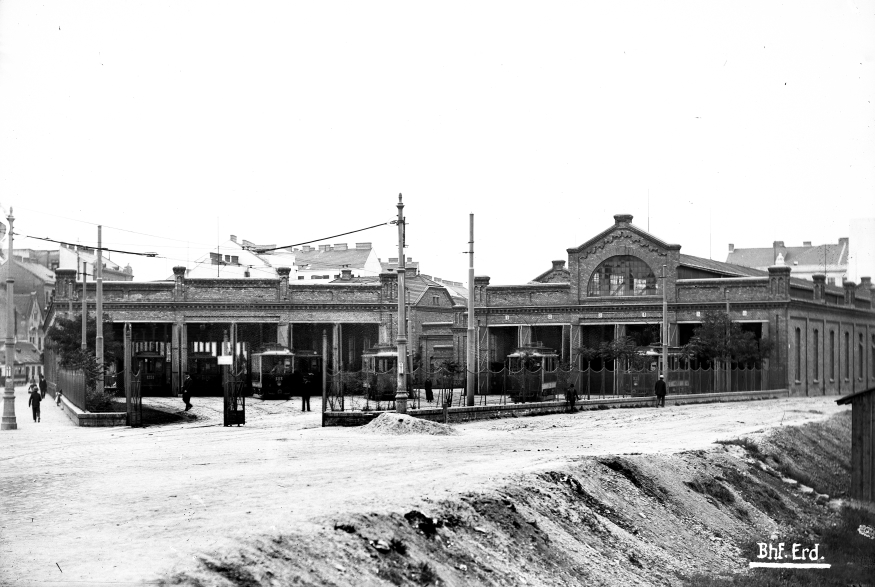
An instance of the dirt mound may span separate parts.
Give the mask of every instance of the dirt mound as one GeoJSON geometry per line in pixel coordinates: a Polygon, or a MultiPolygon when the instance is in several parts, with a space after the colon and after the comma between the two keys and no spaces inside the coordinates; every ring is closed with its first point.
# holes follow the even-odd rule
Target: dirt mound
{"type": "Polygon", "coordinates": [[[458,431],[447,425],[412,417],[405,414],[383,413],[361,429],[364,433],[394,435],[418,434],[435,435],[457,435],[458,431]]]}

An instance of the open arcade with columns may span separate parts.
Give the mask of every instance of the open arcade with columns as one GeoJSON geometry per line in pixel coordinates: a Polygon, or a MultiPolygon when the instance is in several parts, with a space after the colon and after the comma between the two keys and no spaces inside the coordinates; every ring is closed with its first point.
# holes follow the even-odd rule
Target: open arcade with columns
{"type": "MultiPolygon", "coordinates": [[[[322,360],[323,332],[327,340],[330,371],[361,371],[363,355],[375,348],[393,347],[397,332],[398,274],[386,271],[377,278],[354,278],[344,269],[339,279],[329,283],[289,283],[289,268],[278,268],[279,279],[185,279],[185,267],[175,267],[173,281],[149,282],[103,282],[103,310],[112,322],[113,336],[122,341],[124,324],[130,324],[134,370],[140,370],[143,395],[180,394],[184,374],[190,374],[195,384],[195,394],[221,395],[223,373],[217,359],[230,351],[229,342],[236,341],[235,355],[247,363],[252,353],[276,344],[294,350],[297,359],[322,360]]],[[[452,358],[455,307],[461,302],[443,286],[409,269],[405,274],[407,283],[411,347],[419,352],[427,365],[452,358]]],[[[81,282],[75,282],[75,271],[57,270],[57,293],[49,312],[49,321],[56,316],[81,316],[81,282]]],[[[93,285],[86,290],[86,304],[91,314],[97,309],[93,285]]]]}
{"type": "MultiPolygon", "coordinates": [[[[580,368],[579,349],[633,334],[659,345],[666,296],[669,346],[676,349],[688,342],[708,310],[728,311],[732,321],[774,344],[768,367],[781,378],[769,383],[797,395],[846,394],[875,385],[875,297],[869,277],[857,284],[827,285],[823,276],[815,275],[813,281],[792,278],[788,266],[775,266],[763,271],[682,254],[680,245],[666,242],[633,225],[631,215],[617,214],[611,226],[579,246],[567,249],[567,260],[553,261],[551,267],[524,285],[492,285],[488,276],[476,276],[473,290],[477,339],[478,372],[497,371],[508,364],[508,358],[523,349],[539,348],[555,354],[560,364],[580,368]]],[[[221,373],[216,359],[228,350],[227,341],[237,340],[236,355],[245,359],[265,345],[280,344],[302,357],[321,358],[323,333],[327,334],[329,368],[332,372],[362,370],[363,356],[374,349],[392,349],[397,333],[398,275],[390,270],[372,278],[357,278],[344,269],[340,278],[328,283],[289,283],[289,268],[279,268],[279,279],[185,279],[185,267],[176,267],[173,282],[105,282],[103,308],[113,322],[114,335],[120,341],[124,324],[131,324],[135,368],[141,369],[144,394],[179,394],[184,374],[190,373],[200,393],[221,393],[221,373]]],[[[405,272],[409,312],[408,347],[428,373],[450,358],[464,365],[466,354],[467,302],[443,285],[410,269],[405,272]]],[[[81,286],[72,270],[57,270],[56,295],[48,313],[46,328],[57,315],[75,316],[81,309],[81,286]]],[[[86,305],[95,312],[94,287],[86,291],[86,305]]]]}
{"type": "MultiPolygon", "coordinates": [[[[661,339],[663,294],[667,302],[669,347],[679,348],[688,342],[708,310],[728,311],[730,318],[760,338],[772,339],[773,347],[769,362],[781,380],[771,382],[795,395],[843,394],[875,386],[875,296],[869,278],[862,278],[860,284],[845,282],[841,287],[828,285],[820,274],[813,281],[791,278],[789,266],[775,266],[763,271],[682,254],[680,245],[666,242],[633,225],[631,215],[615,214],[613,225],[579,246],[567,249],[567,260],[553,261],[551,268],[523,285],[491,285],[489,277],[475,277],[475,314],[478,327],[478,354],[481,364],[495,371],[513,350],[528,347],[553,349],[561,361],[573,366],[580,361],[577,350],[635,333],[649,336],[657,346],[661,339]]],[[[457,344],[465,344],[463,331],[457,344]]]]}

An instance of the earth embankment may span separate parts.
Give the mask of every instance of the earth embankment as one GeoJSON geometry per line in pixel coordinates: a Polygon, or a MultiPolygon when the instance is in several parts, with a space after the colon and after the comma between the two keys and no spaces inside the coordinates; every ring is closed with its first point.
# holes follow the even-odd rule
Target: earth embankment
{"type": "Polygon", "coordinates": [[[304,531],[281,532],[245,542],[239,549],[201,555],[196,564],[166,576],[166,585],[665,585],[684,585],[695,575],[727,575],[746,571],[752,544],[801,533],[816,542],[816,529],[836,515],[830,506],[845,493],[849,480],[850,411],[844,411],[818,421],[757,431],[738,439],[728,439],[704,449],[663,454],[628,454],[578,457],[561,466],[509,476],[503,484],[435,500],[424,499],[420,507],[405,511],[345,512],[322,519],[320,525],[304,531]]]}

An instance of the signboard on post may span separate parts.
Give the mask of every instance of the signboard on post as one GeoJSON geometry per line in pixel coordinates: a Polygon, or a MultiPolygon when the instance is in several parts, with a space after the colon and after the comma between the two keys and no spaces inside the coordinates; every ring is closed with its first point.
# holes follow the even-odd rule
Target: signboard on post
{"type": "Polygon", "coordinates": [[[218,363],[218,365],[232,365],[233,361],[233,357],[230,355],[222,355],[217,357],[218,363]]]}

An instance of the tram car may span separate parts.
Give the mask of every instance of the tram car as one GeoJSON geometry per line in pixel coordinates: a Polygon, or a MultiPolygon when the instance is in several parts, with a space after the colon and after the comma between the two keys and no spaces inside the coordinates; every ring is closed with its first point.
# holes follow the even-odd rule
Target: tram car
{"type": "Polygon", "coordinates": [[[508,381],[509,385],[509,394],[513,402],[539,401],[551,398],[556,394],[557,381],[556,372],[558,356],[554,350],[543,346],[539,341],[530,345],[521,347],[507,356],[507,363],[510,374],[508,381]]]}
{"type": "Polygon", "coordinates": [[[293,392],[293,375],[295,371],[295,353],[284,347],[276,346],[252,354],[251,359],[252,372],[251,370],[253,396],[263,399],[271,399],[278,398],[289,399],[293,392]]]}
{"type": "Polygon", "coordinates": [[[397,387],[397,372],[398,354],[395,347],[388,345],[377,345],[362,354],[363,368],[365,379],[363,383],[365,395],[368,399],[376,401],[394,401],[397,387]]]}

